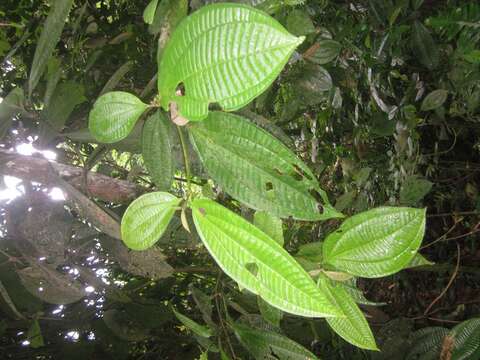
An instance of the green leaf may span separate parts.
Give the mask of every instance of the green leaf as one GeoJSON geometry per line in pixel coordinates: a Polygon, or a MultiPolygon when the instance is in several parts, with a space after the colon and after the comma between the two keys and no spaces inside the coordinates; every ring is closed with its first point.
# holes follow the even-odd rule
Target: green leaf
{"type": "Polygon", "coordinates": [[[177,318],[180,322],[194,333],[199,336],[206,338],[212,337],[213,333],[207,326],[201,325],[182,314],[178,312],[174,309],[172,307],[172,310],[177,318]]]}
{"type": "Polygon", "coordinates": [[[23,112],[23,108],[24,94],[22,89],[17,87],[12,90],[3,100],[0,104],[0,141],[7,134],[12,125],[13,119],[16,114],[23,112]]]}
{"type": "Polygon", "coordinates": [[[33,320],[32,324],[28,330],[26,335],[28,340],[30,344],[28,345],[32,348],[35,349],[45,346],[44,341],[41,330],[38,320],[33,320]]]}
{"type": "Polygon", "coordinates": [[[162,192],[155,192],[141,196],[131,203],[122,218],[121,229],[122,238],[125,244],[130,248],[136,250],[145,250],[152,246],[158,241],[165,231],[175,212],[181,200],[173,195],[162,192]]]}
{"type": "Polygon", "coordinates": [[[304,53],[304,58],[316,64],[322,65],[328,63],[332,61],[339,55],[341,48],[341,44],[336,41],[328,39],[317,41],[310,49],[309,49],[304,53]]]}
{"type": "Polygon", "coordinates": [[[152,24],[154,20],[155,14],[156,8],[157,10],[158,0],[152,0],[147,6],[144,11],[143,16],[144,22],[148,24],[152,24]]]}
{"type": "Polygon", "coordinates": [[[296,255],[296,256],[305,258],[306,259],[310,261],[318,263],[322,262],[323,258],[323,242],[319,241],[320,242],[315,242],[301,245],[296,255]]]}
{"type": "Polygon", "coordinates": [[[80,300],[87,295],[82,287],[80,282],[71,278],[67,275],[63,274],[48,266],[36,266],[26,267],[16,272],[20,278],[21,282],[30,293],[43,301],[52,304],[57,304],[62,305],[74,303],[80,300]]]}
{"type": "Polygon", "coordinates": [[[324,261],[342,271],[361,277],[373,278],[386,276],[402,270],[414,257],[420,245],[424,235],[426,218],[424,209],[385,207],[380,207],[353,216],[345,221],[338,230],[330,234],[325,241],[323,251],[324,261]]]}
{"type": "Polygon", "coordinates": [[[480,356],[480,318],[473,318],[459,324],[452,329],[449,335],[454,338],[454,345],[451,360],[459,360],[478,359],[480,356]]]}
{"type": "Polygon", "coordinates": [[[133,61],[127,61],[117,69],[104,86],[101,92],[100,91],[100,96],[105,94],[115,89],[115,88],[118,84],[123,78],[131,69],[133,65],[133,61]]]}
{"type": "Polygon", "coordinates": [[[411,176],[406,179],[402,186],[400,193],[400,203],[403,205],[411,206],[415,205],[425,197],[430,191],[433,185],[430,181],[424,179],[420,179],[414,176],[411,176]]]}
{"type": "Polygon", "coordinates": [[[161,31],[166,33],[161,36],[168,36],[177,26],[183,18],[187,15],[188,11],[188,0],[162,0],[158,6],[155,15],[154,19],[152,23],[149,27],[149,32],[152,34],[156,34],[161,31]]]}
{"type": "Polygon", "coordinates": [[[409,268],[413,268],[415,267],[432,265],[435,263],[433,262],[432,262],[425,258],[425,257],[418,253],[416,253],[412,260],[410,262],[405,268],[405,269],[409,268]]]}
{"type": "Polygon", "coordinates": [[[206,247],[223,271],[238,283],[240,287],[245,288],[262,297],[265,301],[283,311],[302,316],[315,317],[338,316],[337,310],[318,288],[310,277],[296,261],[274,240],[257,228],[239,216],[213,201],[204,199],[196,199],[191,204],[192,212],[195,225],[201,239],[206,247]]]}
{"type": "Polygon", "coordinates": [[[178,104],[180,114],[193,122],[207,118],[209,103],[217,103],[226,111],[234,111],[246,105],[267,89],[279,74],[295,49],[304,40],[290,34],[275,20],[263,12],[246,5],[222,3],[205,6],[187,18],[177,27],[165,49],[159,67],[158,87],[163,108],[169,111],[169,104],[174,101],[178,104]],[[179,84],[184,84],[185,96],[175,95],[179,84]]]}
{"type": "Polygon", "coordinates": [[[406,358],[407,360],[422,359],[429,359],[434,360],[439,359],[441,349],[443,340],[449,333],[448,329],[440,327],[428,327],[415,331],[411,336],[412,344],[406,358]]]}
{"type": "Polygon", "coordinates": [[[426,27],[420,22],[416,21],[413,26],[412,35],[412,45],[415,56],[420,62],[423,65],[429,69],[432,70],[438,67],[439,63],[440,56],[438,48],[434,40],[426,27]]]}
{"type": "Polygon", "coordinates": [[[269,323],[278,328],[280,327],[280,322],[283,316],[283,315],[282,311],[272,306],[264,300],[259,296],[257,296],[257,304],[259,308],[260,314],[262,315],[263,319],[267,321],[269,323]]]}
{"type": "Polygon", "coordinates": [[[62,76],[63,71],[61,67],[61,62],[57,57],[53,57],[48,61],[47,70],[47,83],[45,92],[44,97],[44,107],[48,107],[51,99],[58,84],[62,76]]]}
{"type": "Polygon", "coordinates": [[[148,106],[135,96],[125,92],[110,92],[97,99],[91,112],[89,118],[89,129],[93,136],[99,141],[103,143],[114,143],[126,138],[133,129],[140,116],[144,113],[148,106]]]}
{"type": "Polygon", "coordinates": [[[277,242],[280,246],[284,246],[283,226],[281,219],[272,215],[267,212],[263,211],[256,211],[254,217],[253,224],[258,228],[264,232],[277,242]]]}
{"type": "Polygon", "coordinates": [[[154,182],[159,190],[169,190],[172,184],[174,173],[171,138],[172,134],[172,126],[170,120],[159,110],[148,119],[143,127],[142,138],[142,153],[145,164],[154,182]]]}
{"type": "Polygon", "coordinates": [[[421,110],[424,111],[428,111],[433,110],[443,105],[443,104],[446,100],[448,95],[448,90],[439,89],[434,91],[433,91],[426,96],[423,101],[421,106],[421,110]]]}
{"type": "Polygon", "coordinates": [[[190,289],[194,300],[201,313],[204,320],[211,328],[214,324],[212,320],[212,304],[211,297],[207,295],[199,289],[195,287],[191,286],[190,289]]]}
{"type": "Polygon", "coordinates": [[[244,325],[236,323],[231,325],[239,341],[252,355],[256,359],[302,360],[314,360],[318,358],[309,351],[299,344],[282,335],[274,332],[262,330],[253,329],[244,325]]]}
{"type": "Polygon", "coordinates": [[[348,342],[360,348],[371,350],[378,350],[374,337],[364,315],[359,308],[352,297],[348,293],[341,285],[335,285],[329,280],[325,278],[321,278],[319,282],[320,289],[325,293],[330,295],[339,308],[341,308],[346,318],[327,318],[326,320],[335,332],[348,342]]]}
{"type": "Polygon", "coordinates": [[[315,27],[309,15],[306,11],[298,9],[293,9],[289,14],[286,21],[286,26],[289,32],[297,36],[306,35],[310,34],[315,32],[315,27]]]}
{"type": "Polygon", "coordinates": [[[48,105],[41,114],[42,119],[50,124],[55,130],[59,131],[63,129],[68,119],[76,106],[86,101],[84,94],[85,90],[83,86],[73,81],[68,81],[57,86],[48,105]]]}
{"type": "Polygon", "coordinates": [[[364,295],[363,291],[359,289],[358,288],[356,284],[357,280],[355,277],[340,283],[338,283],[338,285],[343,287],[345,290],[353,299],[357,304],[376,306],[379,306],[386,305],[386,303],[374,302],[368,300],[364,295]]]}
{"type": "Polygon", "coordinates": [[[74,0],[55,0],[46,20],[41,34],[37,44],[31,68],[29,79],[29,94],[31,95],[38,83],[46,67],[51,55],[60,39],[64,26],[67,17],[73,4],[74,0]]]}
{"type": "Polygon", "coordinates": [[[264,130],[259,128],[244,118],[236,115],[219,112],[212,112],[206,120],[200,123],[190,124],[189,128],[192,141],[207,172],[225,191],[248,206],[257,210],[262,210],[282,218],[292,217],[296,219],[313,221],[343,216],[329,204],[327,196],[320,187],[314,175],[308,167],[296,157],[294,153],[278,140],[264,130]]]}

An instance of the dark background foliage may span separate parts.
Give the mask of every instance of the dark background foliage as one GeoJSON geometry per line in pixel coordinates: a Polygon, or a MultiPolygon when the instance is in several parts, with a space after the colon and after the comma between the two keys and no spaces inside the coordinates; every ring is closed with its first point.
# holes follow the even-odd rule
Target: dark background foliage
{"type": "MultiPolygon", "coordinates": [[[[338,210],[350,215],[383,204],[427,207],[427,231],[420,253],[436,264],[408,270],[386,278],[358,282],[368,299],[385,305],[363,307],[383,352],[375,355],[351,346],[329,331],[323,321],[284,316],[281,331],[325,359],[404,359],[406,345],[415,341],[414,330],[434,326],[449,327],[480,314],[480,195],[480,5],[473,1],[382,0],[348,1],[279,1],[271,12],[292,33],[308,37],[273,86],[241,112],[289,145],[313,170],[338,210]]],[[[4,359],[31,359],[190,359],[199,358],[203,344],[177,322],[167,305],[171,303],[193,319],[203,323],[202,314],[191,295],[192,285],[204,291],[213,303],[212,317],[218,328],[221,347],[241,358],[249,358],[226,327],[226,306],[237,317],[248,312],[248,321],[264,327],[255,298],[237,291],[235,284],[220,272],[194,234],[186,233],[177,218],[156,249],[140,255],[131,253],[110,237],[104,214],[117,222],[131,199],[154,188],[141,159],[138,133],[111,147],[98,146],[85,131],[89,110],[109,79],[115,89],[134,93],[148,103],[155,95],[155,83],[158,31],[142,22],[146,1],[110,0],[76,1],[47,71],[32,96],[18,103],[13,113],[0,110],[0,165],[3,174],[24,179],[13,193],[12,178],[4,178],[0,216],[0,353],[4,359]],[[41,154],[31,149],[55,152],[57,162],[68,166],[69,176],[57,177],[41,154]],[[27,291],[32,274],[42,277],[43,290],[35,296],[27,291]],[[56,186],[76,201],[53,200],[51,194],[56,186]],[[59,83],[49,99],[44,96],[56,75],[59,83]],[[8,151],[13,149],[30,155],[26,160],[8,151]]],[[[0,7],[0,97],[5,98],[12,90],[25,87],[42,26],[50,8],[49,0],[2,0],[0,7]]],[[[309,223],[285,221],[286,248],[294,255],[303,244],[322,240],[339,222],[309,223]]],[[[197,177],[198,191],[208,192],[225,205],[250,217],[251,213],[203,178],[197,177]]],[[[174,191],[182,192],[184,176],[179,170],[174,191]]],[[[204,5],[202,0],[191,0],[190,11],[204,5]]],[[[193,166],[201,173],[200,164],[192,158],[193,166]]]]}

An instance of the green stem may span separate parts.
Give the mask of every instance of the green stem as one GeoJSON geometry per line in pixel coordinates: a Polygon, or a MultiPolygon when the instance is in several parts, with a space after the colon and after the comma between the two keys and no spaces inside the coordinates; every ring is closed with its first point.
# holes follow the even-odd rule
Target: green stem
{"type": "Polygon", "coordinates": [[[191,194],[191,178],[190,165],[189,161],[187,145],[184,136],[182,129],[177,125],[176,127],[178,132],[182,148],[183,155],[184,159],[185,168],[187,183],[187,198],[189,198],[191,194]]]}

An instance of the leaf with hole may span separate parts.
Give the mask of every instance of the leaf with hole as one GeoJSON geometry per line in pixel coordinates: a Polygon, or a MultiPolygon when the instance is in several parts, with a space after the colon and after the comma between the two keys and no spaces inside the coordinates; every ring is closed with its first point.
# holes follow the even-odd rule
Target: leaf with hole
{"type": "Polygon", "coordinates": [[[226,111],[234,111],[246,105],[267,89],[280,73],[295,49],[304,40],[290,34],[277,21],[261,11],[246,5],[224,3],[205,6],[181,22],[174,32],[164,51],[159,67],[158,87],[163,108],[168,111],[170,102],[178,103],[180,115],[192,121],[204,120],[208,114],[210,103],[217,103],[226,111]],[[183,85],[185,90],[184,96],[177,96],[178,85],[183,85]]]}
{"type": "Polygon", "coordinates": [[[134,250],[145,250],[152,246],[158,241],[165,231],[175,212],[181,200],[173,195],[162,192],[155,192],[141,196],[131,203],[122,218],[121,229],[122,238],[125,244],[130,248],[134,250]]]}
{"type": "Polygon", "coordinates": [[[144,113],[148,106],[135,96],[129,93],[123,92],[110,92],[97,99],[89,116],[89,129],[91,133],[99,142],[106,143],[114,143],[126,138],[133,129],[140,116],[144,113]]]}
{"type": "Polygon", "coordinates": [[[326,193],[321,189],[312,171],[286,146],[266,131],[259,128],[244,118],[236,115],[219,112],[212,112],[204,122],[190,124],[189,131],[194,146],[209,175],[228,193],[251,208],[266,211],[275,216],[283,218],[292,217],[296,219],[313,221],[339,217],[343,217],[329,203],[326,193]]]}
{"type": "Polygon", "coordinates": [[[147,169],[155,184],[159,190],[169,190],[172,184],[175,169],[173,165],[172,146],[171,140],[172,134],[172,124],[165,114],[159,110],[147,119],[143,128],[142,135],[142,155],[147,169]]]}
{"type": "Polygon", "coordinates": [[[190,204],[195,225],[202,241],[212,256],[225,273],[233,279],[241,286],[260,296],[271,305],[289,313],[309,317],[317,317],[338,316],[338,310],[316,286],[312,279],[294,259],[274,240],[238,215],[211,200],[203,199],[196,199],[190,204]]]}
{"type": "Polygon", "coordinates": [[[424,209],[420,209],[396,207],[381,207],[355,215],[343,222],[339,229],[328,236],[325,241],[323,251],[324,261],[340,270],[360,277],[373,278],[386,276],[400,271],[414,258],[424,236],[426,218],[424,209]]]}
{"type": "Polygon", "coordinates": [[[55,0],[46,20],[36,47],[34,57],[31,68],[28,85],[29,89],[30,96],[38,83],[58,42],[59,41],[68,15],[74,2],[73,0],[55,0]]]}
{"type": "Polygon", "coordinates": [[[241,344],[246,348],[255,359],[308,360],[314,360],[318,358],[309,351],[299,344],[280,334],[269,331],[254,329],[242,324],[237,323],[230,325],[234,331],[236,336],[241,344]]]}
{"type": "Polygon", "coordinates": [[[421,110],[424,111],[428,111],[433,110],[443,105],[446,100],[448,95],[448,90],[439,89],[434,91],[433,91],[426,96],[423,101],[421,106],[421,110]]]}
{"type": "Polygon", "coordinates": [[[365,317],[357,305],[354,300],[342,286],[338,284],[334,284],[328,279],[322,277],[319,281],[319,287],[325,294],[329,294],[332,299],[343,312],[345,316],[344,318],[327,318],[326,320],[335,332],[348,342],[360,348],[371,350],[378,350],[373,334],[365,317]]]}

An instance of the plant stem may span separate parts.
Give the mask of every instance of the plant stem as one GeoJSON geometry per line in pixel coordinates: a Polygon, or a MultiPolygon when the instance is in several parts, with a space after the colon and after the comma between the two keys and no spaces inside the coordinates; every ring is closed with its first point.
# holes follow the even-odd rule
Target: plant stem
{"type": "Polygon", "coordinates": [[[176,127],[178,132],[182,148],[182,149],[184,160],[186,177],[187,181],[187,198],[189,198],[191,194],[191,178],[190,165],[189,161],[187,145],[184,137],[182,129],[177,125],[176,127]]]}

